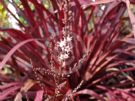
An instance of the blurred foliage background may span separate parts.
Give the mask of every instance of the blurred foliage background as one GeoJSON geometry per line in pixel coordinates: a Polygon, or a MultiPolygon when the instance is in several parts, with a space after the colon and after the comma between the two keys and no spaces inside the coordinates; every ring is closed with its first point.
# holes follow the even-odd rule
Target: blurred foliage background
{"type": "MultiPolygon", "coordinates": [[[[19,27],[17,22],[16,19],[15,20],[13,16],[6,11],[1,3],[0,4],[0,27],[4,28],[11,27],[18,29],[20,29],[16,27],[19,27]]],[[[17,6],[21,9],[23,9],[23,5],[22,7],[20,0],[4,0],[8,6],[10,10],[11,10],[14,15],[16,15],[20,22],[27,26],[28,24],[28,23],[25,17],[21,15],[21,12],[17,9],[16,9],[15,4],[17,4],[17,6]],[[13,10],[14,8],[15,10],[13,10]]],[[[125,34],[130,32],[131,30],[131,26],[128,16],[127,12],[126,12],[124,17],[122,18],[125,20],[122,20],[121,34],[122,32],[125,36],[125,34]]],[[[50,1],[51,0],[39,0],[39,2],[42,2],[47,9],[52,9],[51,6],[52,8],[50,1]]],[[[92,29],[93,29],[94,25],[93,27],[94,15],[93,18],[89,23],[89,28],[92,29]]],[[[130,6],[132,10],[134,13],[135,15],[135,6],[133,5],[130,6]]],[[[32,3],[29,3],[30,6],[34,13],[34,9],[35,9],[32,3]]],[[[102,5],[98,6],[102,8],[105,5],[102,5]]],[[[101,12],[98,13],[102,13],[102,9],[101,8],[101,12]]]]}
{"type": "MultiPolygon", "coordinates": [[[[14,20],[9,17],[13,16],[9,14],[3,6],[1,2],[0,4],[0,27],[5,28],[10,27],[14,27],[14,23],[16,23],[15,18],[14,20]]],[[[6,3],[10,9],[12,12],[13,10],[13,15],[14,13],[13,9],[16,9],[14,8],[16,7],[13,8],[14,4],[17,4],[18,7],[22,9],[22,4],[21,6],[20,0],[4,0],[5,3],[6,1],[6,3]],[[12,4],[12,8],[10,8],[11,6],[12,4]]],[[[51,5],[50,4],[49,0],[40,0],[38,1],[43,2],[44,6],[48,9],[49,9],[51,5]]],[[[27,23],[26,19],[22,16],[18,16],[18,18],[23,24],[27,25],[27,23]]],[[[34,7],[31,3],[29,4],[32,10],[34,11],[34,7]]],[[[17,15],[19,15],[19,11],[16,10],[15,13],[16,11],[17,15]]]]}
{"type": "Polygon", "coordinates": [[[8,17],[7,12],[4,8],[2,4],[0,2],[0,26],[5,27],[6,27],[10,24],[9,23],[7,19],[8,17]]]}

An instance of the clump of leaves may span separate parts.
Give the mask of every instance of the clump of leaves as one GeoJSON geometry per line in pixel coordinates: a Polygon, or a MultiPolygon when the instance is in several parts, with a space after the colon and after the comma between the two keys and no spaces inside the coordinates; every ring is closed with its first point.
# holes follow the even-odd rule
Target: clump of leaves
{"type": "Polygon", "coordinates": [[[135,47],[135,40],[133,36],[134,30],[134,16],[130,9],[130,3],[135,3],[134,0],[129,1],[129,0],[122,1],[120,0],[103,0],[92,2],[93,1],[73,0],[48,0],[48,3],[51,5],[49,9],[45,7],[42,1],[36,0],[20,0],[21,8],[17,5],[14,1],[10,2],[16,8],[17,14],[27,21],[27,25],[21,22],[8,8],[5,2],[1,1],[6,10],[12,14],[18,22],[18,26],[20,27],[20,30],[9,28],[0,28],[0,31],[7,33],[7,36],[1,36],[2,40],[0,42],[0,61],[1,59],[0,68],[0,100],[10,100],[19,101],[23,100],[46,101],[98,101],[123,101],[125,100],[134,101],[135,97],[134,89],[135,69],[134,67],[135,63],[135,55],[134,51],[135,47]],[[122,23],[125,19],[124,14],[127,9],[129,16],[128,20],[130,20],[133,31],[125,34],[124,36],[121,32],[122,23]],[[29,6],[32,4],[33,9],[29,6]],[[6,67],[2,67],[5,65],[6,63],[6,67]],[[6,69],[9,72],[5,72],[6,69]]]}

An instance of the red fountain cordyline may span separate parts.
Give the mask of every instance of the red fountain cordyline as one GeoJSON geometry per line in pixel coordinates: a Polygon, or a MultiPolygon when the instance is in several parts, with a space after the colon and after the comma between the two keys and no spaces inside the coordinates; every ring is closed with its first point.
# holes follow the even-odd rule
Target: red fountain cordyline
{"type": "MultiPolygon", "coordinates": [[[[42,0],[21,0],[19,1],[21,8],[14,0],[6,2],[2,1],[1,2],[4,7],[18,22],[19,30],[12,28],[4,28],[0,27],[0,31],[7,35],[1,35],[0,48],[0,61],[1,59],[0,68],[0,101],[134,101],[135,97],[134,90],[135,90],[134,85],[135,67],[134,69],[135,61],[134,62],[135,56],[134,50],[135,48],[135,40],[132,33],[128,32],[127,31],[127,35],[122,33],[122,23],[127,20],[133,21],[134,16],[130,10],[129,5],[130,3],[135,4],[134,0],[127,1],[115,0],[102,0],[93,2],[90,0],[84,2],[77,0],[47,0],[50,5],[50,8],[45,8],[42,0]],[[27,24],[22,23],[19,18],[14,15],[11,10],[7,6],[9,2],[15,7],[17,14],[25,20],[27,24]],[[126,9],[128,10],[129,18],[124,16],[126,9]],[[31,4],[35,8],[31,10],[31,4]],[[4,73],[6,69],[8,72],[4,73]]],[[[131,23],[133,28],[135,26],[131,23]]]]}

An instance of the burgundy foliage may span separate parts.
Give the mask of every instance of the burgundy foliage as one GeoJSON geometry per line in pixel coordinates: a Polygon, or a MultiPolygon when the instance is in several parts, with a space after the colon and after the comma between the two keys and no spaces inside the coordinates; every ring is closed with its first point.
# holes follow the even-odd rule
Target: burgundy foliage
{"type": "Polygon", "coordinates": [[[135,41],[134,36],[135,31],[134,16],[129,7],[130,3],[135,4],[134,0],[102,0],[94,2],[90,0],[48,0],[52,6],[49,8],[47,8],[43,5],[42,0],[20,0],[22,7],[20,8],[14,1],[10,2],[16,9],[18,15],[24,18],[27,24],[22,23],[17,16],[12,13],[5,2],[1,0],[1,2],[5,8],[18,22],[20,30],[12,28],[4,28],[0,27],[0,31],[7,35],[1,35],[0,48],[0,95],[0,101],[19,101],[23,100],[30,101],[134,101],[135,97],[135,41]],[[122,33],[122,26],[124,21],[130,21],[133,31],[125,33],[122,33]],[[129,17],[125,17],[124,15],[127,10],[129,17]],[[30,8],[30,4],[34,5],[34,10],[30,8]],[[7,73],[5,73],[5,69],[9,69],[7,73]],[[102,9],[103,5],[105,7],[102,9]]]}

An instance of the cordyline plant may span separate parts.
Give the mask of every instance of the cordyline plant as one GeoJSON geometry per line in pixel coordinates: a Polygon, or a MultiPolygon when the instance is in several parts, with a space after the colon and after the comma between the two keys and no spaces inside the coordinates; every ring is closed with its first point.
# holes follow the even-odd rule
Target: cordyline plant
{"type": "Polygon", "coordinates": [[[0,0],[3,6],[18,22],[19,30],[11,28],[0,28],[1,32],[6,33],[1,35],[0,48],[0,61],[1,59],[0,68],[0,101],[134,101],[135,97],[135,41],[134,37],[135,29],[135,18],[133,14],[130,9],[130,4],[134,4],[135,0],[96,0],[92,2],[91,0],[48,0],[50,7],[46,8],[41,0],[19,0],[20,6],[13,0],[7,1],[0,0]],[[122,25],[126,20],[131,22],[132,31],[124,33],[122,33],[122,25]],[[18,16],[13,14],[12,10],[8,9],[7,2],[13,5],[17,12],[18,16]],[[20,16],[28,23],[24,23],[17,18],[20,16]],[[129,15],[125,17],[125,11],[129,15]],[[31,4],[34,7],[31,10],[31,4]]]}

